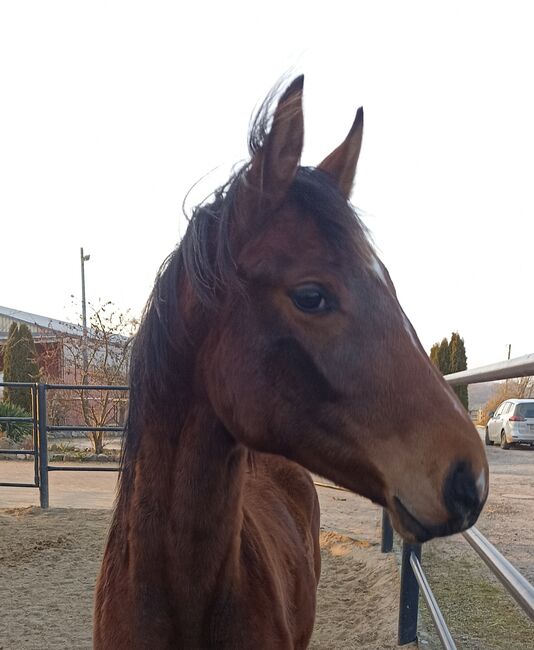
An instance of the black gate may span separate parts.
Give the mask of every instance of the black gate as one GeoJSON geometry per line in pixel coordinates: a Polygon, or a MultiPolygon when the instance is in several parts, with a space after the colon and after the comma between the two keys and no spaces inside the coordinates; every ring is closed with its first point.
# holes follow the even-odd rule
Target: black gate
{"type": "Polygon", "coordinates": [[[38,411],[38,384],[34,383],[0,382],[1,387],[29,389],[31,393],[31,398],[32,412],[31,417],[0,417],[0,423],[6,424],[8,431],[10,424],[24,423],[31,424],[32,428],[32,448],[23,450],[11,449],[0,449],[0,457],[3,455],[30,455],[34,457],[34,483],[0,482],[0,487],[13,487],[40,488],[41,481],[40,479],[39,436],[38,419],[37,415],[38,411]]]}
{"type": "Polygon", "coordinates": [[[73,424],[63,425],[52,425],[48,424],[47,403],[47,391],[52,390],[83,391],[105,390],[114,391],[129,391],[127,386],[64,385],[63,385],[55,384],[0,382],[0,386],[27,389],[31,390],[32,417],[0,417],[0,423],[32,423],[32,449],[27,450],[5,449],[0,449],[0,455],[32,455],[34,459],[34,483],[0,482],[0,487],[15,487],[38,488],[40,493],[40,504],[42,508],[49,508],[49,493],[48,472],[53,471],[73,471],[116,472],[120,469],[116,467],[96,467],[49,465],[48,458],[48,433],[55,431],[70,431],[87,432],[91,431],[122,432],[123,428],[119,426],[90,426],[73,424]]]}

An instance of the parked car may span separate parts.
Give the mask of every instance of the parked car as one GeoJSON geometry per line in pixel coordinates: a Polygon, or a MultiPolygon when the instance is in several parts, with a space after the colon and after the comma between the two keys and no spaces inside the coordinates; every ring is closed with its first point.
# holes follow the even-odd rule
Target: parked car
{"type": "Polygon", "coordinates": [[[502,449],[507,449],[513,444],[529,444],[534,447],[534,399],[509,399],[500,404],[496,411],[490,414],[490,418],[486,426],[485,439],[486,445],[493,445],[495,442],[500,443],[502,449]]]}

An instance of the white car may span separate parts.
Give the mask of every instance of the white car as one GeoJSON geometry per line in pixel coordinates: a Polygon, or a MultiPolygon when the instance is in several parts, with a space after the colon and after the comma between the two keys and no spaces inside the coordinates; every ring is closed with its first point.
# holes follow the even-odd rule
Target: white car
{"type": "Polygon", "coordinates": [[[490,414],[490,418],[486,426],[485,437],[485,441],[486,445],[492,445],[496,442],[500,443],[502,449],[507,449],[513,444],[529,444],[534,447],[534,399],[509,399],[499,405],[496,411],[490,414]]]}

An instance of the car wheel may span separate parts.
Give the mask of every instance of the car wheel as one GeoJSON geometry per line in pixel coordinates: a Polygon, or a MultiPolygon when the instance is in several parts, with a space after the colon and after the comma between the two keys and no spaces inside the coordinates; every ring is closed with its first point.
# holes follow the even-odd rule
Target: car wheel
{"type": "Polygon", "coordinates": [[[485,444],[488,446],[492,446],[494,443],[489,437],[488,429],[486,427],[485,434],[485,444]]]}
{"type": "Polygon", "coordinates": [[[503,430],[501,433],[501,448],[506,450],[507,449],[511,448],[510,447],[509,443],[507,443],[505,433],[503,430]]]}

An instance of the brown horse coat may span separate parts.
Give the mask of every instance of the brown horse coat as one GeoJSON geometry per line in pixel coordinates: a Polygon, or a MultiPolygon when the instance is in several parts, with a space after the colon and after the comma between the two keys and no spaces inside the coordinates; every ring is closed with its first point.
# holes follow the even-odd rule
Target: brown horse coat
{"type": "Polygon", "coordinates": [[[132,358],[130,406],[118,499],[96,590],[94,622],[94,650],[155,650],[175,648],[288,649],[306,648],[313,630],[316,585],[320,574],[318,501],[308,470],[321,474],[389,509],[394,526],[406,539],[422,541],[472,526],[487,496],[487,464],[481,442],[469,418],[426,355],[399,304],[388,273],[372,249],[363,226],[348,201],[360,151],[363,123],[361,108],[345,141],[316,168],[299,167],[303,142],[302,77],[285,90],[271,119],[269,110],[262,111],[251,134],[251,161],[216,192],[213,201],[196,209],[184,239],[161,269],[136,339],[132,358]]]}

